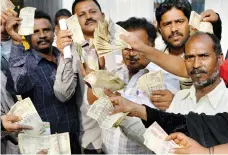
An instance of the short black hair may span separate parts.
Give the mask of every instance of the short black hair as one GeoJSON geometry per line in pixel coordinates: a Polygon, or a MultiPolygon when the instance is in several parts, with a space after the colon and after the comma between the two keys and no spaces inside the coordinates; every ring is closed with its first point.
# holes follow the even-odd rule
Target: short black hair
{"type": "Polygon", "coordinates": [[[69,10],[65,9],[60,9],[60,10],[56,12],[54,21],[56,26],[57,25],[60,24],[58,22],[58,18],[62,16],[72,17],[70,16],[72,15],[69,10]]]}
{"type": "Polygon", "coordinates": [[[48,20],[52,26],[52,21],[50,16],[46,13],[40,10],[36,10],[35,13],[35,17],[33,18],[38,19],[39,19],[43,18],[48,20]]]}
{"type": "Polygon", "coordinates": [[[154,45],[154,42],[157,36],[157,32],[156,29],[153,24],[148,21],[144,18],[140,18],[132,17],[127,20],[125,21],[120,21],[115,24],[117,24],[123,28],[127,30],[131,29],[135,30],[133,29],[142,29],[146,31],[149,39],[150,44],[153,45],[154,45]]]}
{"type": "Polygon", "coordinates": [[[216,35],[214,34],[213,34],[206,32],[207,33],[204,32],[198,31],[192,35],[188,40],[189,40],[193,37],[200,35],[205,34],[210,37],[213,43],[213,48],[215,52],[216,56],[223,55],[223,54],[220,41],[216,35]]]}
{"type": "MultiPolygon", "coordinates": [[[[78,3],[83,1],[87,1],[85,0],[75,0],[72,5],[72,14],[75,14],[75,7],[77,4],[78,3]]],[[[101,12],[102,12],[102,10],[100,4],[96,1],[98,0],[93,0],[93,2],[97,5],[101,12]]]]}
{"type": "Polygon", "coordinates": [[[192,9],[191,4],[187,1],[189,0],[165,0],[164,2],[160,4],[158,8],[156,10],[156,19],[158,23],[158,26],[160,26],[160,23],[162,15],[165,14],[165,13],[173,8],[175,8],[182,11],[187,18],[189,20],[192,9]]]}

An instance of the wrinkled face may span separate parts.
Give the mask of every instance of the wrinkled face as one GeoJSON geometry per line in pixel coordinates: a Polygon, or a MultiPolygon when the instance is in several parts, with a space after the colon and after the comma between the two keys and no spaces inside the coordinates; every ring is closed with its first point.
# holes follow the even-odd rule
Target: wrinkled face
{"type": "Polygon", "coordinates": [[[32,46],[35,50],[40,51],[47,49],[51,47],[54,39],[54,35],[53,28],[51,24],[47,19],[43,18],[39,19],[35,19],[34,22],[34,34],[31,35],[31,38],[32,46]]]}
{"type": "MultiPolygon", "coordinates": [[[[60,30],[60,28],[59,24],[55,26],[55,30],[56,36],[60,30]]],[[[60,18],[59,16],[57,20],[59,23],[59,20],[64,19],[68,19],[70,17],[66,16],[60,16],[60,18]]]]}
{"type": "Polygon", "coordinates": [[[161,20],[159,26],[160,31],[162,35],[163,39],[167,45],[171,48],[178,48],[183,47],[185,43],[189,36],[189,29],[188,20],[187,18],[182,11],[175,8],[172,8],[172,9],[168,11],[162,15],[161,20]]]}
{"type": "Polygon", "coordinates": [[[185,48],[185,63],[187,71],[190,77],[191,77],[196,88],[202,88],[212,84],[213,83],[219,78],[219,66],[220,66],[219,62],[221,62],[222,58],[222,56],[216,56],[213,46],[213,42],[211,38],[205,34],[202,34],[195,36],[188,41],[185,48]]]}
{"type": "Polygon", "coordinates": [[[104,15],[100,10],[96,3],[91,0],[85,0],[87,1],[82,1],[76,4],[78,5],[75,6],[75,10],[74,10],[78,17],[79,22],[83,32],[86,35],[93,35],[94,32],[96,27],[98,26],[98,21],[103,21],[104,19],[104,15]]]}
{"type": "MultiPolygon", "coordinates": [[[[134,51],[133,49],[124,49],[122,52],[123,59],[125,64],[130,72],[135,72],[135,73],[139,71],[140,69],[144,69],[149,63],[150,62],[142,53],[134,51]]],[[[131,32],[144,42],[146,45],[150,45],[148,36],[146,31],[142,29],[137,29],[131,30],[132,29],[128,30],[127,31],[131,32]]]]}

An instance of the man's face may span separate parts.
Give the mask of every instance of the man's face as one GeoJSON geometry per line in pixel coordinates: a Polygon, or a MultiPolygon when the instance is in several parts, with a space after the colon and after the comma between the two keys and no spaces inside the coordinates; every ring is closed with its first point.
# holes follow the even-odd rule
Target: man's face
{"type": "Polygon", "coordinates": [[[188,20],[187,18],[182,11],[175,8],[172,8],[172,9],[168,11],[162,15],[161,20],[159,26],[160,31],[165,42],[170,48],[178,48],[183,47],[185,43],[189,36],[189,29],[188,20]]]}
{"type": "Polygon", "coordinates": [[[220,59],[222,59],[222,56],[216,56],[215,52],[213,48],[213,42],[211,38],[205,34],[201,34],[196,36],[195,36],[188,41],[185,48],[185,63],[188,74],[191,77],[196,88],[202,88],[212,84],[213,83],[219,78],[219,66],[220,66],[219,62],[221,62],[220,59]]]}
{"type": "Polygon", "coordinates": [[[40,19],[35,19],[34,22],[34,34],[31,35],[31,37],[32,47],[36,50],[42,52],[42,51],[51,47],[54,39],[54,35],[53,28],[51,24],[48,19],[42,18],[40,19]]]}
{"type": "Polygon", "coordinates": [[[93,35],[94,32],[96,27],[98,26],[98,21],[103,21],[104,19],[104,15],[100,10],[96,3],[91,0],[85,0],[87,1],[82,1],[76,4],[78,5],[75,6],[75,10],[74,10],[78,17],[79,22],[83,32],[86,35],[93,35]]]}
{"type": "MultiPolygon", "coordinates": [[[[144,69],[149,63],[150,62],[142,53],[134,51],[133,49],[124,49],[122,52],[123,59],[125,64],[127,67],[129,71],[137,73],[140,69],[144,69]]],[[[136,29],[132,30],[126,30],[130,32],[131,32],[135,35],[147,45],[150,45],[148,36],[146,31],[142,29],[136,29]]]]}

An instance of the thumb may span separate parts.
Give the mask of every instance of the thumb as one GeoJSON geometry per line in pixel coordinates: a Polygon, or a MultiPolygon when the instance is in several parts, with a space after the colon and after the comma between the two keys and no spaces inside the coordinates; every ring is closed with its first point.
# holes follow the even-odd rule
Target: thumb
{"type": "Polygon", "coordinates": [[[17,116],[11,115],[7,115],[6,114],[7,118],[8,121],[17,122],[21,120],[21,118],[17,116]]]}

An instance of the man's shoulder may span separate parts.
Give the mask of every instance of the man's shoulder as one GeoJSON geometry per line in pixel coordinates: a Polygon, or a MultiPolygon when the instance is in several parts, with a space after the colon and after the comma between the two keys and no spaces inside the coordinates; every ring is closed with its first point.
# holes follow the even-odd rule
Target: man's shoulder
{"type": "Polygon", "coordinates": [[[192,91],[189,89],[184,89],[179,91],[175,94],[174,99],[178,99],[178,100],[186,98],[190,93],[192,91]]]}

